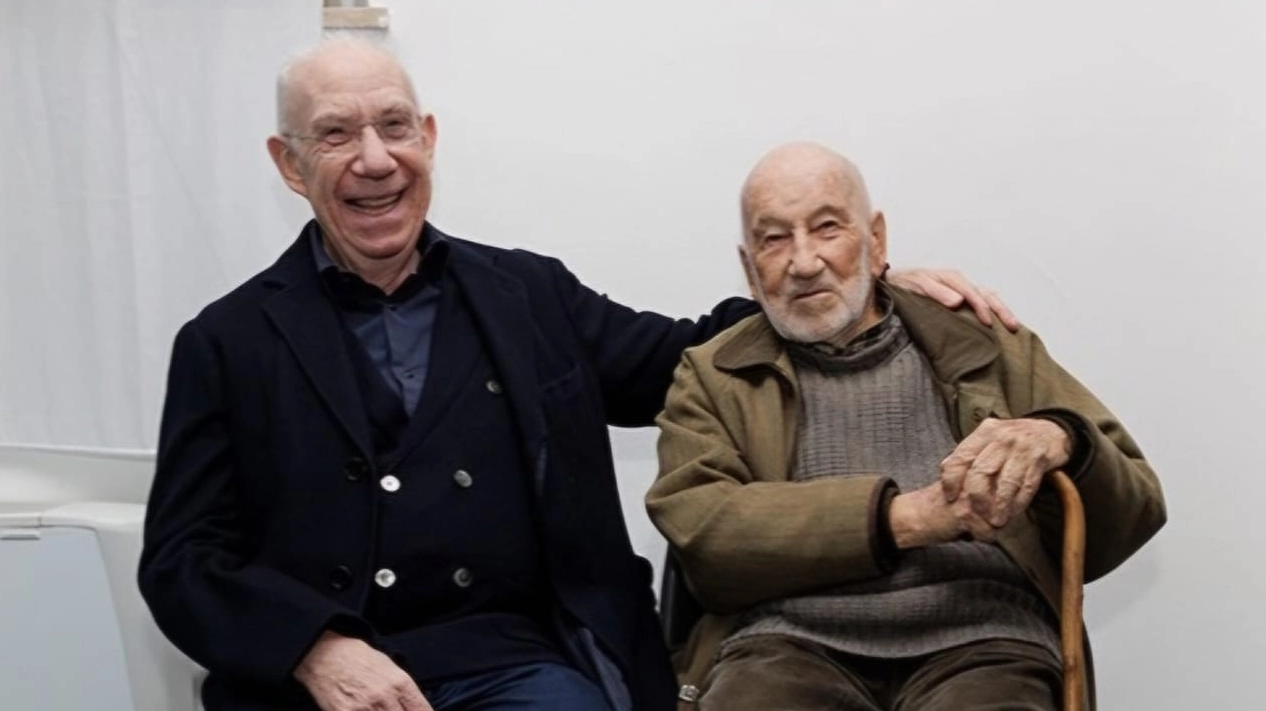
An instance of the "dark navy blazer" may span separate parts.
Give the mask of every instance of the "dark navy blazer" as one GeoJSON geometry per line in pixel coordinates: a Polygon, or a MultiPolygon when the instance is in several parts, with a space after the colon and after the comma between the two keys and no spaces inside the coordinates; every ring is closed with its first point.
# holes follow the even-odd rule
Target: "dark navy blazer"
{"type": "MultiPolygon", "coordinates": [[[[175,338],[139,575],[141,590],[163,632],[183,651],[212,672],[207,684],[246,707],[285,688],[296,694],[292,671],[324,629],[362,636],[388,652],[392,645],[361,616],[372,587],[381,499],[373,491],[373,458],[370,431],[336,310],[323,291],[306,241],[301,237],[272,266],[215,302],[182,327],[175,338]],[[348,489],[359,476],[366,486],[348,489]]],[[[528,252],[496,248],[449,237],[451,272],[463,288],[512,411],[524,472],[534,497],[548,578],[574,638],[596,644],[617,664],[637,710],[673,709],[676,686],[655,616],[650,564],[633,552],[619,502],[607,425],[648,426],[661,407],[680,353],[756,310],[749,300],[729,299],[697,322],[624,308],[582,285],[559,261],[528,252]]]]}

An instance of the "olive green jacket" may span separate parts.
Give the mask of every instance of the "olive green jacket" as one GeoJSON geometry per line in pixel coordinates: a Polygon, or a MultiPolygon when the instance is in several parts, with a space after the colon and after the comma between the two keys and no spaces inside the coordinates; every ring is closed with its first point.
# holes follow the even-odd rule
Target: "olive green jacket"
{"type": "MultiPolygon", "coordinates": [[[[807,593],[884,574],[879,541],[879,502],[892,481],[883,474],[789,482],[796,452],[800,394],[795,371],[775,331],[763,315],[755,315],[683,355],[659,422],[660,475],[645,498],[650,516],[675,551],[689,587],[707,612],[676,659],[682,685],[700,686],[739,612],[763,602],[807,593]]],[[[1134,441],[1104,405],[1050,357],[1035,333],[980,325],[969,311],[951,312],[921,297],[883,285],[914,342],[929,361],[945,403],[951,428],[959,442],[988,417],[1009,418],[1047,413],[1074,424],[1083,451],[1067,472],[1076,483],[1085,507],[1086,533],[1085,578],[1092,581],[1117,567],[1154,535],[1167,519],[1160,484],[1134,441]]],[[[1058,616],[1062,511],[1056,493],[1043,486],[1023,516],[1017,516],[999,532],[998,543],[1022,569],[1058,616]]],[[[1093,680],[1086,691],[1093,700],[1093,680]]]]}

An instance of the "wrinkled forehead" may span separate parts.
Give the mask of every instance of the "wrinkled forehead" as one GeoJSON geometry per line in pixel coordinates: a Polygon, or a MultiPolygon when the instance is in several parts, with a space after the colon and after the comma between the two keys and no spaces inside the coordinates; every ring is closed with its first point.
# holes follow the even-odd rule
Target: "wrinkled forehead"
{"type": "Polygon", "coordinates": [[[407,93],[392,89],[384,89],[379,91],[332,94],[322,94],[312,97],[309,109],[302,119],[307,125],[316,125],[332,123],[361,122],[375,121],[385,116],[410,115],[416,113],[417,108],[407,93]]]}
{"type": "Polygon", "coordinates": [[[838,170],[802,170],[769,171],[753,176],[745,187],[742,203],[745,222],[749,225],[762,218],[792,220],[805,218],[825,207],[851,212],[865,207],[860,204],[861,191],[855,182],[838,170]]]}
{"type": "Polygon", "coordinates": [[[411,86],[401,69],[389,61],[338,65],[323,64],[307,68],[294,81],[294,107],[297,119],[306,124],[327,120],[372,120],[390,113],[417,111],[417,103],[411,86]]]}

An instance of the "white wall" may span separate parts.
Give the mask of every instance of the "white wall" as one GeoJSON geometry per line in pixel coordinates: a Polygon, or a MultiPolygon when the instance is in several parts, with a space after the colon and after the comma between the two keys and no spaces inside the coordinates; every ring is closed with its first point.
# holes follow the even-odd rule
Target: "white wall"
{"type": "Polygon", "coordinates": [[[147,490],[170,343],[177,327],[209,301],[274,259],[307,213],[276,178],[263,144],[274,123],[272,75],[290,53],[320,36],[319,3],[312,0],[224,0],[213,3],[174,3],[157,0],[4,0],[0,25],[0,502],[55,503],[90,498],[142,502],[147,490]]]}
{"type": "MultiPolygon", "coordinates": [[[[853,156],[867,175],[875,201],[888,215],[895,264],[953,265],[1000,291],[1064,363],[1115,409],[1144,447],[1166,486],[1172,522],[1139,556],[1088,590],[1087,611],[1104,709],[1260,708],[1266,699],[1254,672],[1266,653],[1265,577],[1257,512],[1266,495],[1256,448],[1266,390],[1255,370],[1266,342],[1266,302],[1259,293],[1265,251],[1256,235],[1266,213],[1266,100],[1259,74],[1266,63],[1266,6],[1247,0],[1020,3],[989,0],[926,2],[651,0],[620,5],[574,1],[391,2],[392,33],[440,127],[435,222],[451,232],[500,244],[524,246],[561,257],[589,284],[633,305],[692,315],[742,288],[735,257],[737,188],[751,162],[777,141],[813,137],[853,156]]],[[[244,230],[199,233],[217,259],[171,260],[160,285],[142,262],[138,278],[163,307],[141,326],[167,335],[211,293],[285,242],[301,209],[272,184],[261,141],[271,118],[270,77],[258,47],[237,91],[215,88],[239,117],[223,116],[225,142],[183,144],[166,158],[185,169],[214,161],[224,193],[206,197],[222,217],[238,209],[244,230]]],[[[129,425],[98,437],[116,447],[150,448],[166,341],[152,339],[134,376],[143,384],[117,404],[129,425]]],[[[640,509],[640,494],[654,474],[653,432],[618,433],[617,451],[634,539],[656,559],[662,549],[640,509]]],[[[214,56],[247,50],[222,31],[182,40],[214,56]]],[[[40,232],[11,230],[14,202],[0,194],[2,243],[40,232]]],[[[41,294],[46,273],[17,290],[0,284],[5,300],[41,294]]],[[[4,335],[31,325],[29,309],[5,311],[4,335]]],[[[162,89],[167,101],[212,89],[171,83],[162,89]]],[[[304,31],[266,48],[270,57],[296,48],[304,31]]],[[[183,127],[176,102],[159,124],[183,127]]],[[[18,182],[5,161],[6,193],[18,182]]],[[[155,60],[176,52],[159,46],[155,60]]]]}
{"type": "MultiPolygon", "coordinates": [[[[1266,494],[1258,451],[1265,389],[1257,369],[1266,339],[1266,302],[1260,293],[1266,251],[1258,237],[1266,212],[1266,97],[1260,77],[1266,62],[1266,6],[1252,2],[901,2],[648,1],[622,4],[506,1],[474,3],[390,2],[393,33],[441,127],[435,220],[447,229],[497,243],[529,246],[561,257],[588,282],[629,303],[679,314],[697,313],[742,286],[732,246],[737,238],[736,191],[751,162],[775,142],[802,137],[820,140],[857,158],[889,220],[894,263],[956,266],[1001,292],[1062,362],[1092,387],[1127,423],[1163,478],[1172,522],[1137,558],[1088,590],[1087,618],[1095,646],[1103,709],[1260,708],[1266,700],[1254,671],[1266,654],[1266,569],[1257,514],[1266,494]]],[[[644,550],[661,550],[637,502],[654,472],[653,434],[638,433],[616,439],[631,526],[644,550]]]]}
{"type": "Polygon", "coordinates": [[[147,0],[5,0],[0,6],[0,279],[0,444],[30,446],[68,446],[120,450],[152,448],[171,339],[177,326],[209,300],[257,270],[287,244],[304,211],[276,179],[263,140],[274,124],[272,74],[293,49],[320,36],[320,15],[315,0],[221,0],[212,3],[147,0]]]}

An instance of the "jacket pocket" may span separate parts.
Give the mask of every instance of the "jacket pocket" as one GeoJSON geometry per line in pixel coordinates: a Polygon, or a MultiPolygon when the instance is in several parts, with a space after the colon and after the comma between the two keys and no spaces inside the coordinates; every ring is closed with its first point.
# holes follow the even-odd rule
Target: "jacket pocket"
{"type": "Polygon", "coordinates": [[[974,387],[968,384],[959,389],[957,400],[957,419],[963,438],[970,434],[988,418],[1007,419],[1013,417],[1001,393],[991,388],[974,387]]]}
{"type": "Polygon", "coordinates": [[[540,387],[541,396],[547,405],[571,398],[580,393],[583,389],[584,378],[580,366],[574,364],[569,368],[564,370],[562,374],[555,376],[543,381],[540,387]]]}

